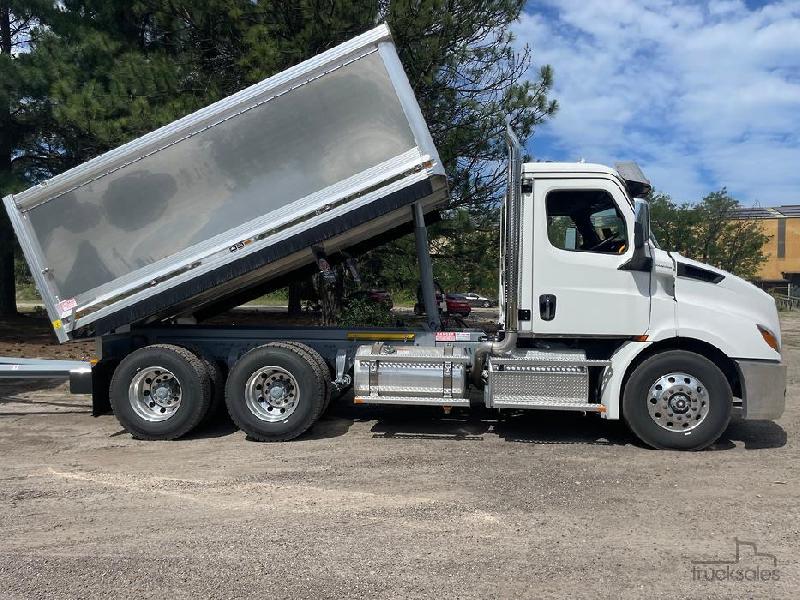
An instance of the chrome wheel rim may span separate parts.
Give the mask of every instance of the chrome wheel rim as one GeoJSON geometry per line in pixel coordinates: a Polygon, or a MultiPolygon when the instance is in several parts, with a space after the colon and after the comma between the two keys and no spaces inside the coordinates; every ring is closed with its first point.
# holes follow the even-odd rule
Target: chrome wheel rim
{"type": "Polygon", "coordinates": [[[154,422],[164,421],[172,417],[180,407],[182,394],[180,382],[172,372],[162,366],[152,366],[140,370],[133,378],[129,386],[129,402],[135,414],[144,420],[154,422]]]}
{"type": "Polygon", "coordinates": [[[683,372],[673,372],[660,377],[650,386],[647,399],[649,413],[654,422],[664,429],[673,432],[687,432],[696,428],[707,418],[710,408],[709,396],[706,386],[698,378],[683,372]]]}
{"type": "Polygon", "coordinates": [[[245,397],[247,407],[254,416],[263,421],[270,422],[277,422],[286,420],[297,408],[299,396],[299,387],[296,378],[284,368],[276,366],[265,366],[253,373],[246,382],[245,397]]]}

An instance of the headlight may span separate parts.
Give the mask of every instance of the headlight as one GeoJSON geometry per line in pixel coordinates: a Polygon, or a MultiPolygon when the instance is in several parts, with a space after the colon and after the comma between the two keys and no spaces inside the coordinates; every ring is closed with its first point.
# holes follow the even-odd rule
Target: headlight
{"type": "Polygon", "coordinates": [[[762,325],[756,325],[763,338],[766,343],[777,352],[780,353],[780,345],[777,337],[771,330],[766,327],[762,325]]]}

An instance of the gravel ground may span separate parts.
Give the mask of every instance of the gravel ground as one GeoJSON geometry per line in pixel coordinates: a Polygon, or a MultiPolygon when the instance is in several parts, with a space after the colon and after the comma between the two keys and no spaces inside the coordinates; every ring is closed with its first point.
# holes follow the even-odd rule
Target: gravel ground
{"type": "Polygon", "coordinates": [[[443,413],[437,409],[375,408],[338,403],[308,435],[285,444],[255,444],[226,424],[178,442],[136,442],[122,431],[112,416],[91,418],[88,397],[68,395],[63,385],[3,383],[0,392],[0,598],[162,597],[287,598],[393,597],[483,598],[800,597],[799,429],[800,315],[784,318],[785,356],[790,366],[787,412],[778,423],[734,421],[714,449],[697,453],[650,451],[637,444],[620,424],[570,414],[534,413],[498,420],[493,414],[443,413]],[[692,561],[734,561],[735,540],[757,543],[757,551],[742,543],[739,564],[693,565],[692,561]],[[726,581],[702,579],[715,573],[726,581]]]}

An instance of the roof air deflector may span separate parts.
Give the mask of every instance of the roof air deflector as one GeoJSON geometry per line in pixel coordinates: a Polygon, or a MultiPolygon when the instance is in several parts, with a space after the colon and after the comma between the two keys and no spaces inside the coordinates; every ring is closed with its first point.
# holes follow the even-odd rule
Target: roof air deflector
{"type": "Polygon", "coordinates": [[[645,196],[651,191],[652,187],[650,182],[644,174],[636,162],[620,162],[615,164],[615,168],[620,176],[624,181],[627,189],[631,197],[641,197],[645,196]]]}

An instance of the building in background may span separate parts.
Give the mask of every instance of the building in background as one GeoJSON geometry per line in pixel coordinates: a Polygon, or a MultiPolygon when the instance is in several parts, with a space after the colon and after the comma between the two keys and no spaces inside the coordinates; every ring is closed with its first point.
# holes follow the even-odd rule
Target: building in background
{"type": "Polygon", "coordinates": [[[774,289],[790,295],[800,296],[800,205],[786,205],[775,207],[742,208],[737,211],[737,217],[743,219],[752,219],[758,221],[766,235],[771,236],[764,251],[768,258],[761,267],[756,281],[765,289],[774,289]]]}

